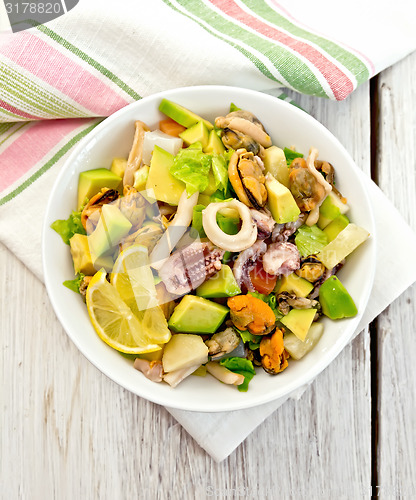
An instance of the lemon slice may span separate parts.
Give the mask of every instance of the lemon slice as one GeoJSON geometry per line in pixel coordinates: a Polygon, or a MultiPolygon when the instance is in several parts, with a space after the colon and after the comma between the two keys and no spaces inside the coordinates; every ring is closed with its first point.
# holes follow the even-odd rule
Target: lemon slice
{"type": "Polygon", "coordinates": [[[160,345],[144,331],[138,318],[134,315],[132,311],[122,299],[116,288],[109,283],[106,279],[106,271],[100,270],[93,277],[88,287],[86,295],[86,300],[88,312],[94,328],[101,339],[113,348],[124,353],[137,354],[156,351],[161,349],[160,345]]]}
{"type": "Polygon", "coordinates": [[[148,249],[141,245],[132,245],[121,252],[114,265],[110,278],[111,283],[119,293],[124,302],[128,305],[138,319],[142,329],[145,334],[152,338],[153,341],[160,344],[168,342],[171,338],[171,334],[165,317],[162,310],[159,305],[152,271],[149,264],[148,249]]]}

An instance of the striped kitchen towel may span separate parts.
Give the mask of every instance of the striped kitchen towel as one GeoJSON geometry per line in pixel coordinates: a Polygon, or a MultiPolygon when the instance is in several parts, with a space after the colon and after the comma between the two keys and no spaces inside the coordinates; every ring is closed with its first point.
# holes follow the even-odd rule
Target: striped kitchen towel
{"type": "MultiPolygon", "coordinates": [[[[66,14],[44,25],[38,25],[28,16],[25,23],[33,28],[12,33],[6,13],[7,4],[0,1],[0,241],[7,246],[42,280],[42,270],[40,245],[43,216],[51,187],[70,150],[105,117],[144,96],[176,87],[205,84],[218,84],[249,88],[279,95],[285,87],[301,93],[337,100],[345,99],[359,85],[416,49],[416,31],[412,25],[416,14],[416,2],[412,0],[371,0],[366,2],[351,0],[346,5],[327,0],[305,1],[275,0],[124,0],[117,2],[106,0],[82,0],[66,14]]],[[[226,450],[210,448],[184,415],[172,412],[185,427],[218,460],[223,459],[262,419],[253,410],[245,432],[239,432],[226,450]]]]}
{"type": "Polygon", "coordinates": [[[398,0],[393,4],[384,0],[375,0],[365,3],[353,0],[336,8],[329,0],[306,1],[272,0],[127,0],[118,3],[102,0],[81,0],[71,11],[44,25],[35,25],[28,12],[27,25],[34,24],[33,28],[12,33],[5,13],[12,3],[0,3],[0,239],[40,277],[41,273],[40,256],[36,249],[40,243],[42,216],[49,190],[59,169],[72,147],[105,117],[141,97],[170,88],[203,84],[221,84],[245,87],[277,94],[284,87],[303,93],[339,100],[346,98],[358,85],[416,48],[416,32],[411,24],[416,14],[416,1],[398,0]],[[21,245],[7,229],[17,225],[14,202],[20,206],[29,206],[40,214],[18,222],[18,226],[31,245],[21,245]]]}

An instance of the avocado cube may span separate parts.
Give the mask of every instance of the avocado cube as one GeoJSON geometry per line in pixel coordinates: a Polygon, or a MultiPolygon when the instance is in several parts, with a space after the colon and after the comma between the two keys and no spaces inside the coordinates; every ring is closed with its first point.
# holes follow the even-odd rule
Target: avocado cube
{"type": "Polygon", "coordinates": [[[208,141],[207,146],[203,149],[205,153],[212,154],[221,154],[225,152],[225,148],[220,137],[218,135],[215,130],[211,130],[209,133],[209,137],[208,141]]]}
{"type": "Polygon", "coordinates": [[[319,213],[320,215],[317,223],[319,228],[323,229],[332,221],[341,214],[345,214],[349,210],[349,206],[341,200],[339,196],[332,191],[328,195],[324,200],[319,209],[319,213]]]}
{"type": "Polygon", "coordinates": [[[338,319],[348,317],[353,317],[358,313],[357,308],[352,298],[337,276],[330,276],[321,286],[319,292],[319,299],[322,309],[323,314],[332,319],[338,319]]]}
{"type": "Polygon", "coordinates": [[[99,168],[86,171],[80,173],[78,184],[78,195],[77,202],[78,210],[80,210],[84,203],[86,198],[89,199],[100,191],[104,187],[111,189],[118,189],[122,182],[122,178],[110,170],[103,168],[99,168]]]}
{"type": "Polygon", "coordinates": [[[70,246],[70,250],[73,261],[74,269],[75,273],[82,273],[89,276],[95,274],[96,270],[93,264],[93,260],[89,249],[88,236],[77,233],[70,238],[69,242],[70,246]]]}
{"type": "Polygon", "coordinates": [[[216,331],[223,322],[229,311],[228,307],[216,303],[201,297],[190,295],[186,295],[176,307],[169,321],[168,325],[174,332],[193,333],[215,333],[216,331]]]}
{"type": "Polygon", "coordinates": [[[155,146],[152,156],[146,187],[147,190],[153,190],[154,195],[157,200],[176,206],[179,204],[179,200],[185,188],[185,184],[171,175],[170,168],[173,164],[174,159],[173,155],[165,151],[159,147],[155,146]]]}
{"type": "Polygon", "coordinates": [[[149,174],[150,167],[148,165],[144,165],[136,171],[134,175],[134,182],[133,186],[138,192],[145,190],[149,174]]]}
{"type": "Polygon", "coordinates": [[[122,238],[128,234],[132,226],[131,222],[125,217],[116,205],[108,204],[103,205],[101,215],[95,230],[88,236],[88,240],[92,257],[96,259],[111,252],[112,248],[120,242],[122,238]]]}
{"type": "Polygon", "coordinates": [[[290,293],[294,293],[298,297],[307,297],[312,290],[314,285],[307,280],[299,276],[295,273],[292,273],[286,276],[282,276],[278,281],[276,285],[275,290],[276,294],[278,294],[285,291],[290,293]]]}
{"type": "Polygon", "coordinates": [[[133,224],[127,219],[116,205],[110,204],[105,204],[102,208],[101,218],[103,219],[106,229],[111,247],[113,247],[119,243],[122,238],[128,234],[133,224]]]}
{"type": "Polygon", "coordinates": [[[312,324],[314,318],[316,314],[316,309],[291,309],[288,314],[281,319],[281,323],[289,329],[299,340],[304,341],[312,324]]]}
{"type": "Polygon", "coordinates": [[[203,121],[199,121],[194,125],[187,129],[183,132],[178,135],[184,142],[188,146],[197,142],[201,143],[203,149],[208,145],[209,135],[209,131],[203,121]]]}
{"type": "Polygon", "coordinates": [[[327,236],[329,242],[335,239],[340,232],[347,227],[350,222],[346,215],[342,214],[338,216],[323,229],[324,232],[327,236]]]}
{"type": "Polygon", "coordinates": [[[203,121],[209,130],[212,130],[214,127],[209,121],[204,119],[188,109],[183,106],[173,102],[167,99],[162,99],[162,100],[159,106],[159,110],[170,118],[186,128],[188,128],[195,124],[199,121],[203,121]]]}
{"type": "Polygon", "coordinates": [[[112,163],[110,169],[111,172],[118,176],[122,179],[127,165],[127,160],[124,158],[115,157],[117,158],[113,158],[112,163]]]}
{"type": "Polygon", "coordinates": [[[278,224],[296,221],[300,214],[300,210],[292,194],[288,188],[278,181],[269,173],[266,176],[266,180],[265,184],[268,195],[268,205],[274,219],[278,224]]]}
{"type": "Polygon", "coordinates": [[[240,294],[241,292],[231,269],[228,265],[222,265],[221,269],[217,273],[202,284],[196,289],[196,295],[206,298],[212,298],[231,297],[240,294]]]}
{"type": "Polygon", "coordinates": [[[97,258],[90,253],[90,248],[88,238],[87,236],[76,233],[70,240],[70,250],[73,260],[74,269],[75,273],[82,273],[85,275],[90,276],[94,275],[96,271],[104,267],[106,271],[111,271],[114,264],[113,258],[109,255],[101,256],[97,258]]]}
{"type": "Polygon", "coordinates": [[[271,174],[275,178],[282,184],[287,187],[289,186],[289,169],[287,165],[286,158],[283,150],[275,145],[272,146],[264,150],[264,155],[263,159],[264,163],[265,171],[271,174]]]}

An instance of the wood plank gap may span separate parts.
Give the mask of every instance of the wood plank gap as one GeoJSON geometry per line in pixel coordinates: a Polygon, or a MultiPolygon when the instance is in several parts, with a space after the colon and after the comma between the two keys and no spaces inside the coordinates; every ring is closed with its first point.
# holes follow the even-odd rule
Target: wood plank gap
{"type": "MultiPolygon", "coordinates": [[[[378,498],[378,492],[379,466],[378,459],[378,435],[379,413],[379,384],[378,380],[379,358],[379,352],[378,339],[379,327],[377,318],[369,324],[370,340],[370,360],[371,382],[371,457],[372,470],[371,473],[372,498],[378,498]]],[[[379,176],[378,168],[379,150],[379,122],[380,118],[379,95],[379,81],[378,74],[370,80],[370,159],[371,177],[374,182],[378,184],[379,176]]]]}
{"type": "Polygon", "coordinates": [[[371,381],[371,461],[372,467],[371,474],[372,498],[377,498],[379,495],[378,488],[378,480],[379,476],[378,471],[378,435],[379,413],[379,397],[378,399],[379,391],[378,374],[379,362],[378,358],[379,354],[378,343],[377,339],[378,335],[378,320],[376,319],[369,324],[370,340],[370,359],[371,381]]]}
{"type": "Polygon", "coordinates": [[[378,166],[379,154],[379,143],[380,121],[380,107],[379,84],[379,78],[377,74],[370,81],[370,158],[371,178],[377,185],[379,178],[378,166]]]}

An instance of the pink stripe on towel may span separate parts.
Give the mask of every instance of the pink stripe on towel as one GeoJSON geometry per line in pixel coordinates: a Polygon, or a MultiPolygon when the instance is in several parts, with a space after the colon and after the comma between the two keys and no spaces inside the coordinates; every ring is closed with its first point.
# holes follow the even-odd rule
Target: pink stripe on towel
{"type": "Polygon", "coordinates": [[[12,144],[0,154],[0,191],[8,187],[24,175],[37,163],[49,153],[52,148],[69,134],[82,125],[88,124],[92,120],[78,119],[67,119],[65,120],[51,120],[38,122],[23,129],[21,136],[12,142],[12,144]]]}
{"type": "Polygon", "coordinates": [[[0,52],[18,65],[35,75],[60,91],[90,111],[92,116],[108,116],[129,103],[110,87],[83,67],[32,33],[26,32],[21,32],[10,37],[10,43],[0,47],[0,52]],[[13,37],[20,37],[23,39],[18,41],[13,37]]]}
{"type": "Polygon", "coordinates": [[[282,31],[271,26],[263,22],[249,13],[245,12],[234,0],[220,1],[222,0],[208,0],[214,5],[226,14],[272,40],[279,42],[302,56],[315,66],[326,80],[334,95],[337,100],[342,100],[354,90],[353,84],[347,75],[338,67],[328,59],[318,50],[304,42],[296,39],[282,31]]]}

